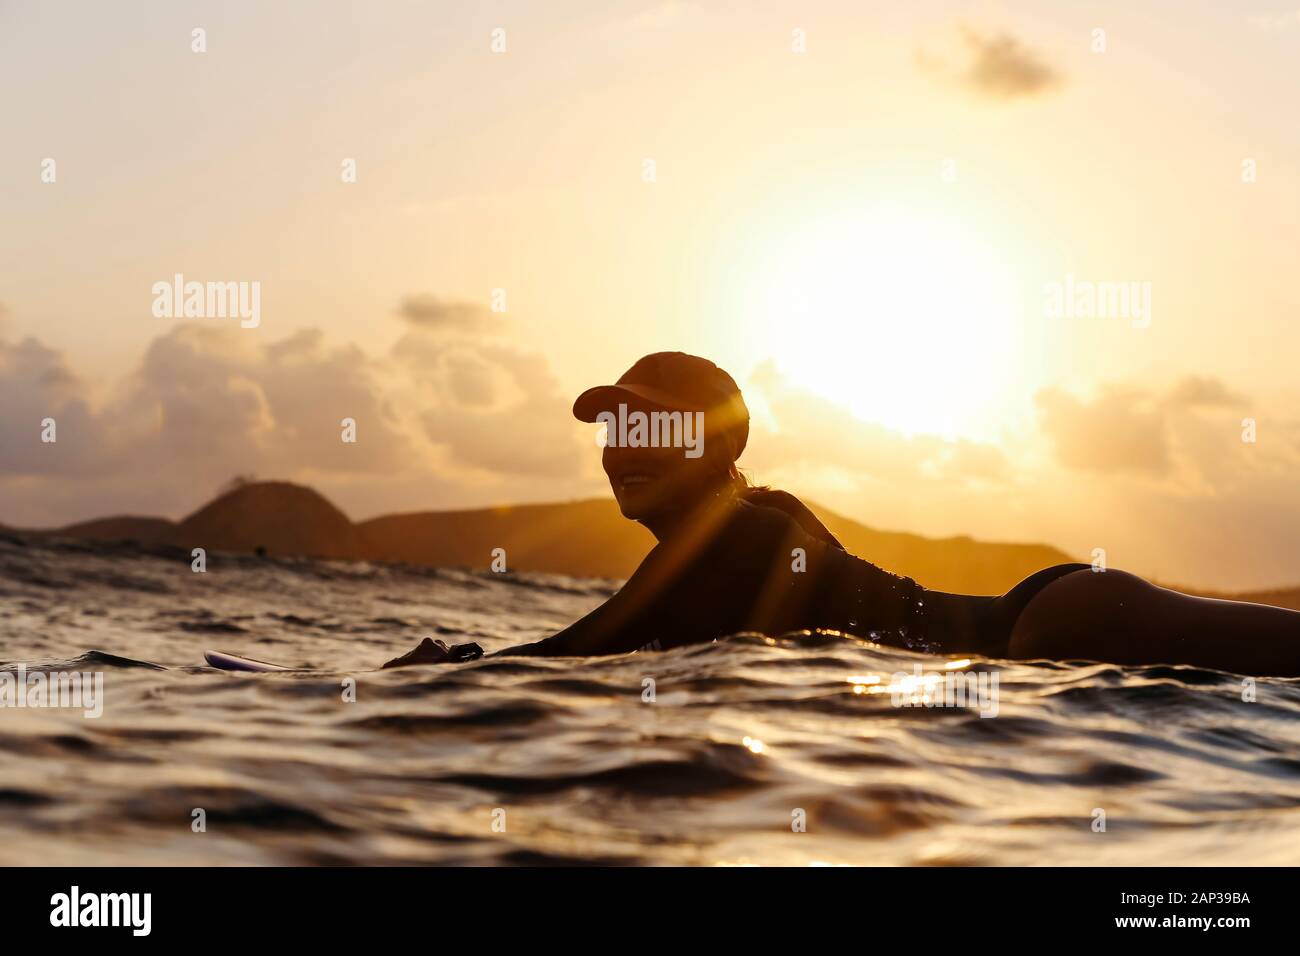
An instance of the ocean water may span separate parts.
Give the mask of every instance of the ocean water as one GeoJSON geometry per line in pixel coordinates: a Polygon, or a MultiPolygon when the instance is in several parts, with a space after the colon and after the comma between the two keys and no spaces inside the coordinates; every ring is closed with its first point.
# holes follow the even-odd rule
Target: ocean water
{"type": "Polygon", "coordinates": [[[187,553],[0,534],[0,670],[103,673],[103,714],[93,719],[74,709],[0,707],[0,864],[923,864],[1294,864],[1300,861],[1300,681],[1260,678],[1246,703],[1240,677],[1190,668],[1011,663],[914,654],[826,634],[738,635],[707,646],[602,659],[484,659],[467,665],[372,670],[428,634],[493,649],[544,637],[611,594],[614,582],[386,565],[210,555],[207,574],[192,573],[187,553]],[[902,706],[954,673],[975,673],[991,696],[959,706],[902,706]],[[317,670],[317,674],[236,675],[203,666],[205,647],[317,670]],[[355,680],[355,701],[345,700],[346,679],[355,680]]]}

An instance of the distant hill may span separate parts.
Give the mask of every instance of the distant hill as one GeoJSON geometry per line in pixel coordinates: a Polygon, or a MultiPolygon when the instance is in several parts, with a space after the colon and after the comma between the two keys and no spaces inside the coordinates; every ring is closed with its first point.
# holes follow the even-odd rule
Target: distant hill
{"type": "Polygon", "coordinates": [[[568,503],[510,506],[479,510],[426,512],[385,516],[361,523],[358,528],[365,543],[365,556],[375,560],[397,560],[437,566],[488,567],[493,548],[504,548],[510,570],[551,572],[580,576],[627,578],[654,545],[653,536],[640,525],[623,518],[613,500],[595,499],[568,503]]]}
{"type": "Polygon", "coordinates": [[[961,593],[982,594],[1001,593],[1030,574],[1045,567],[1078,560],[1059,549],[1041,544],[995,543],[978,541],[967,536],[938,539],[907,533],[876,530],[814,505],[810,506],[848,551],[892,572],[912,577],[929,588],[961,593]]]}
{"type": "MultiPolygon", "coordinates": [[[[622,517],[612,499],[454,511],[435,511],[381,516],[357,524],[315,490],[286,482],[261,482],[242,485],[224,493],[179,523],[153,517],[121,516],[84,522],[59,529],[60,534],[103,541],[124,541],[226,551],[389,561],[448,567],[488,568],[493,548],[505,548],[509,569],[622,579],[628,577],[655,542],[643,527],[622,517]]],[[[965,536],[942,539],[874,529],[812,504],[812,509],[851,552],[891,571],[912,577],[928,587],[964,593],[999,593],[1039,568],[1074,559],[1048,545],[981,542],[965,536]]],[[[1300,608],[1300,587],[1236,595],[1210,595],[1300,608]]]]}
{"type": "Polygon", "coordinates": [[[173,542],[177,527],[176,523],[163,518],[132,516],[116,516],[79,523],[60,529],[60,533],[67,536],[100,541],[119,542],[132,541],[142,544],[168,544],[173,542]]]}
{"type": "Polygon", "coordinates": [[[270,555],[303,555],[327,558],[366,558],[365,547],[356,527],[344,513],[313,489],[285,482],[261,482],[245,484],[223,494],[185,519],[176,527],[173,542],[185,548],[201,547],[218,551],[255,552],[260,549],[270,555]]]}
{"type": "MultiPolygon", "coordinates": [[[[643,527],[622,517],[613,499],[596,499],[569,503],[507,507],[470,511],[427,512],[380,517],[359,524],[370,558],[445,566],[487,566],[493,547],[505,548],[511,569],[621,578],[629,576],[655,542],[643,527]]],[[[1045,545],[985,543],[968,538],[934,539],[912,534],[874,530],[815,505],[811,506],[848,550],[892,571],[909,576],[932,588],[971,593],[999,593],[1041,567],[1073,560],[1063,552],[1045,545]]]]}
{"type": "Polygon", "coordinates": [[[330,558],[361,558],[366,556],[361,537],[348,517],[315,490],[286,482],[249,483],[224,493],[179,523],[156,517],[120,516],[93,520],[57,529],[61,535],[103,541],[130,541],[151,545],[163,544],[188,548],[199,547],[215,551],[256,552],[260,549],[270,555],[302,555],[330,558]]]}
{"type": "MultiPolygon", "coordinates": [[[[488,567],[494,547],[505,548],[509,569],[614,578],[627,578],[655,542],[646,529],[622,517],[613,499],[455,511],[435,511],[383,516],[356,524],[317,491],[285,481],[244,484],[224,493],[179,523],[152,517],[122,516],[85,522],[59,529],[61,534],[104,541],[125,541],[247,553],[261,549],[268,554],[399,561],[432,566],[488,567]]],[[[910,576],[930,587],[972,593],[998,593],[1040,567],[1071,560],[1064,552],[1044,545],[987,543],[967,538],[933,539],[913,534],[875,530],[816,506],[811,506],[850,551],[892,571],[910,576]]]]}

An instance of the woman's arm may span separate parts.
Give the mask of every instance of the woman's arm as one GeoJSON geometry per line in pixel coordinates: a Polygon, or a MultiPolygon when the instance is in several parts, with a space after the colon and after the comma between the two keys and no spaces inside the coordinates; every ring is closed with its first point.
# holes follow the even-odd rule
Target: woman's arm
{"type": "Polygon", "coordinates": [[[702,578],[698,561],[678,561],[661,544],[652,551],[618,592],[582,618],[550,637],[533,643],[505,649],[492,656],[580,656],[630,653],[656,643],[660,647],[711,640],[716,636],[710,619],[719,616],[705,608],[708,582],[702,578]],[[691,608],[700,613],[685,614],[691,608]]]}
{"type": "Polygon", "coordinates": [[[602,606],[548,639],[498,652],[502,655],[551,656],[604,655],[627,653],[649,647],[661,649],[711,641],[725,635],[753,628],[768,630],[807,625],[800,614],[787,620],[787,601],[801,607],[807,599],[813,575],[792,572],[792,546],[803,547],[811,563],[832,545],[810,536],[787,512],[741,504],[723,514],[723,523],[704,526],[697,540],[658,545],[623,587],[602,606]]]}
{"type": "MultiPolygon", "coordinates": [[[[575,656],[624,654],[651,646],[660,649],[711,641],[720,636],[753,628],[766,630],[807,624],[777,612],[796,591],[804,593],[812,575],[791,573],[791,546],[798,545],[806,549],[810,560],[829,546],[808,536],[788,515],[772,509],[743,506],[728,514],[725,527],[709,526],[695,541],[675,539],[655,547],[621,589],[593,611],[549,638],[496,652],[493,656],[575,656]]],[[[385,666],[448,662],[456,649],[427,643],[385,666]]]]}
{"type": "MultiPolygon", "coordinates": [[[[661,545],[651,552],[619,591],[585,616],[548,638],[498,651],[489,656],[578,656],[629,653],[673,634],[675,644],[708,639],[699,636],[700,629],[673,612],[673,608],[689,607],[701,603],[688,592],[699,589],[700,581],[692,583],[690,572],[684,568],[677,574],[671,574],[671,563],[661,545]]],[[[426,639],[410,653],[385,663],[384,668],[430,663],[451,663],[474,658],[456,652],[472,647],[482,654],[477,645],[447,646],[444,642],[426,639]]]]}
{"type": "Polygon", "coordinates": [[[653,623],[658,616],[652,608],[646,607],[641,615],[633,613],[631,608],[624,605],[633,603],[618,600],[620,592],[582,618],[548,638],[528,644],[516,646],[496,652],[492,656],[579,656],[629,653],[647,646],[661,638],[650,635],[664,632],[653,623]]]}

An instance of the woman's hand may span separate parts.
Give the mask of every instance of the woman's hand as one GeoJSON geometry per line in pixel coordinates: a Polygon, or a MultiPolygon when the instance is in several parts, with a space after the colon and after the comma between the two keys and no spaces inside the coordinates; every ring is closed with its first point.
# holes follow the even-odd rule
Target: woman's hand
{"type": "Polygon", "coordinates": [[[426,637],[419,645],[405,655],[386,662],[381,669],[421,664],[457,663],[476,659],[484,655],[482,649],[477,643],[449,646],[441,640],[435,641],[426,637]]]}

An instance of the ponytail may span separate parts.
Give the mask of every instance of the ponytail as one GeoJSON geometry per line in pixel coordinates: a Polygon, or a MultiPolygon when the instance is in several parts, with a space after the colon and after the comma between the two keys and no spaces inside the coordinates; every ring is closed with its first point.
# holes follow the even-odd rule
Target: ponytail
{"type": "Polygon", "coordinates": [[[808,534],[841,551],[847,551],[844,547],[807,506],[792,494],[765,486],[753,486],[733,463],[728,472],[736,497],[758,507],[772,508],[781,511],[793,519],[808,534]]]}

